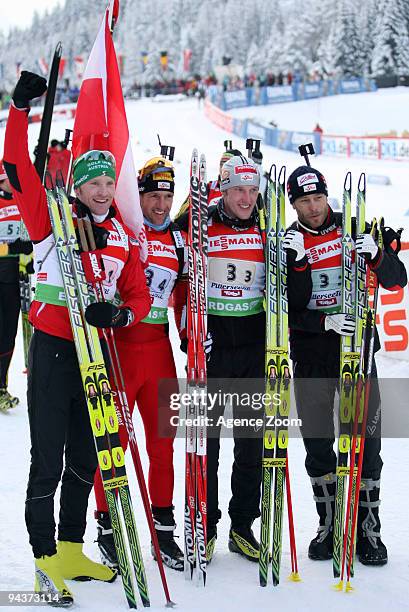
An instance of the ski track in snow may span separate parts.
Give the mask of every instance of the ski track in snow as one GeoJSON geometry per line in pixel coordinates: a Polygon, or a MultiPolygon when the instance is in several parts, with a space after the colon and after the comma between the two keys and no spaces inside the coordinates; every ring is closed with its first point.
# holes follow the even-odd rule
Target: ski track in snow
{"type": "MultiPolygon", "coordinates": [[[[333,591],[332,562],[312,562],[307,557],[308,543],[315,533],[317,520],[310,484],[304,468],[304,450],[301,440],[291,440],[289,452],[294,515],[299,568],[302,583],[291,583],[286,579],[291,567],[286,518],[284,524],[281,584],[275,589],[270,582],[266,589],[258,587],[258,566],[230,553],[227,548],[229,523],[227,508],[230,495],[230,480],[232,457],[232,440],[223,439],[221,446],[220,469],[220,506],[223,512],[214,560],[208,569],[207,585],[204,590],[184,581],[184,574],[166,570],[171,596],[182,612],[211,610],[221,612],[282,609],[314,611],[356,609],[367,609],[392,612],[407,609],[409,590],[408,523],[407,519],[409,467],[405,460],[409,451],[408,440],[384,439],[382,455],[384,460],[381,494],[382,535],[389,552],[389,564],[382,568],[367,568],[356,562],[354,593],[343,594],[333,591]]],[[[21,398],[20,405],[7,415],[0,414],[0,453],[2,502],[0,506],[0,551],[4,562],[0,577],[0,590],[30,590],[33,584],[33,561],[24,522],[24,502],[29,466],[30,441],[26,411],[26,377],[23,373],[22,336],[19,330],[9,378],[9,390],[21,398]]],[[[176,145],[176,210],[187,193],[188,173],[191,149],[195,146],[208,157],[209,178],[215,177],[224,139],[232,136],[218,129],[204,118],[195,101],[154,104],[150,99],[126,103],[137,168],[148,158],[157,154],[157,131],[164,144],[176,145]]],[[[368,217],[387,212],[387,221],[391,224],[400,219],[409,223],[403,215],[408,205],[406,201],[408,164],[371,162],[364,160],[346,160],[321,157],[315,163],[327,176],[331,196],[341,198],[344,171],[351,168],[356,178],[362,170],[391,175],[392,185],[388,187],[368,186],[368,217]]],[[[120,579],[113,584],[68,582],[75,594],[75,607],[103,612],[127,608],[120,579]]],[[[164,598],[156,564],[151,558],[149,534],[129,455],[127,463],[142,548],[150,590],[152,610],[163,609],[164,598]]],[[[178,438],[175,443],[175,509],[178,526],[179,543],[183,549],[184,441],[178,438]]],[[[409,364],[384,357],[377,357],[379,376],[399,378],[408,376],[409,364]]],[[[95,542],[94,498],[91,493],[84,549],[93,559],[99,560],[95,542]]],[[[301,159],[295,154],[264,147],[265,163],[285,163],[291,171],[301,159]]],[[[176,329],[172,323],[171,334],[179,376],[184,376],[185,357],[180,353],[176,329]]],[[[136,409],[134,419],[145,472],[147,464],[142,427],[136,409]]],[[[364,119],[372,113],[368,99],[377,94],[367,94],[355,111],[364,119]]],[[[340,100],[338,111],[334,109],[340,128],[348,125],[351,115],[343,113],[340,100]]],[[[53,128],[51,137],[62,138],[68,122],[59,122],[53,128]]],[[[29,129],[30,150],[34,148],[38,134],[38,125],[31,125],[29,129]]],[[[233,137],[233,145],[244,150],[244,141],[233,137]]],[[[0,151],[4,140],[4,129],[0,129],[0,151]]],[[[258,520],[255,525],[255,534],[260,530],[258,520]]]]}

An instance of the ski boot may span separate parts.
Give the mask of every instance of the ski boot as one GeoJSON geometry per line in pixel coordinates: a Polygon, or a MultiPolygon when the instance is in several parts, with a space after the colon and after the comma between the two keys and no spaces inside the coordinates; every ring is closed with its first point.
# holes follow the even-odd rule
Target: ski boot
{"type": "Polygon", "coordinates": [[[380,529],[381,525],[379,517],[379,509],[380,501],[379,497],[380,489],[380,480],[366,479],[362,479],[359,497],[357,538],[356,553],[360,562],[365,565],[377,566],[385,565],[388,561],[388,556],[386,546],[381,540],[380,529]]]}
{"type": "MultiPolygon", "coordinates": [[[[167,507],[158,507],[152,506],[152,511],[154,523],[158,539],[161,556],[163,563],[168,567],[177,571],[183,571],[184,567],[184,557],[183,553],[175,541],[174,534],[176,527],[173,514],[173,506],[167,507]]],[[[151,549],[153,558],[157,560],[155,551],[152,544],[151,549]]]]}
{"type": "Polygon", "coordinates": [[[19,398],[11,395],[6,388],[0,388],[0,411],[6,412],[19,404],[19,398]]]}
{"type": "Polygon", "coordinates": [[[319,517],[319,526],[317,531],[317,535],[310,543],[308,551],[308,557],[313,560],[327,560],[332,558],[333,554],[333,527],[335,500],[335,489],[336,479],[335,474],[330,473],[320,477],[311,477],[311,481],[314,494],[314,499],[319,517]]]}
{"type": "Polygon", "coordinates": [[[50,597],[49,604],[56,607],[68,607],[72,605],[74,600],[73,596],[64,581],[59,561],[58,555],[56,553],[50,556],[46,555],[35,559],[35,584],[34,589],[36,593],[43,593],[50,597]]]}
{"type": "Polygon", "coordinates": [[[258,562],[259,558],[259,543],[256,539],[251,528],[252,520],[250,523],[237,525],[232,525],[229,532],[229,536],[228,547],[231,552],[237,553],[249,560],[253,562],[258,562]]]}
{"type": "Polygon", "coordinates": [[[117,576],[117,572],[102,564],[94,562],[85,555],[82,550],[83,544],[63,541],[58,541],[57,546],[57,550],[61,571],[63,578],[81,581],[97,580],[107,582],[113,582],[117,576]]]}
{"type": "Polygon", "coordinates": [[[217,537],[217,528],[215,527],[208,526],[207,533],[207,538],[206,553],[207,565],[208,563],[209,565],[212,560],[214,553],[217,537]]]}
{"type": "Polygon", "coordinates": [[[112,569],[118,571],[118,560],[113,535],[110,517],[108,512],[103,512],[95,511],[94,516],[97,520],[97,531],[98,533],[96,542],[98,546],[102,563],[112,569]]]}

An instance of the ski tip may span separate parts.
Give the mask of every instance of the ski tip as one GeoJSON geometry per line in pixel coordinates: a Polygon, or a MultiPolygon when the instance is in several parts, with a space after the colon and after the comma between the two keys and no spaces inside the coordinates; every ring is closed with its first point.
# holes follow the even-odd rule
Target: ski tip
{"type": "Polygon", "coordinates": [[[348,171],[345,177],[344,186],[344,190],[349,190],[351,189],[352,181],[352,175],[351,171],[348,171]]]}
{"type": "Polygon", "coordinates": [[[280,185],[284,185],[285,184],[286,172],[286,166],[282,166],[280,169],[278,178],[278,182],[280,185]]]}
{"type": "Polygon", "coordinates": [[[365,192],[366,186],[366,176],[365,172],[362,172],[360,175],[358,183],[358,191],[361,192],[365,192]]]}
{"type": "Polygon", "coordinates": [[[291,573],[288,578],[289,581],[294,582],[301,582],[302,580],[298,572],[291,572],[291,573]]]}

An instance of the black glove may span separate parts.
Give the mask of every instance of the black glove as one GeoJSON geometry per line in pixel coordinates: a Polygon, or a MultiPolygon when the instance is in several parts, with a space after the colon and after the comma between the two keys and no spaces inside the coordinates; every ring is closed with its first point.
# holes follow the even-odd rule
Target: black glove
{"type": "Polygon", "coordinates": [[[134,318],[132,311],[128,308],[119,308],[108,302],[97,302],[89,305],[85,311],[85,316],[86,320],[89,324],[99,328],[120,327],[124,327],[129,325],[133,322],[134,318]]]}
{"type": "Polygon", "coordinates": [[[16,255],[21,254],[28,255],[32,253],[33,249],[32,243],[29,241],[22,240],[19,238],[12,242],[8,245],[9,255],[16,255]]]}
{"type": "Polygon", "coordinates": [[[26,265],[26,273],[29,275],[31,275],[35,273],[34,266],[34,261],[32,258],[26,265]]]}
{"type": "Polygon", "coordinates": [[[180,343],[180,349],[183,353],[187,354],[188,346],[188,341],[187,337],[185,338],[183,338],[180,343]]]}
{"type": "Polygon", "coordinates": [[[16,85],[12,98],[14,105],[18,108],[25,108],[29,107],[29,102],[33,99],[40,97],[47,89],[47,83],[46,79],[34,73],[26,71],[22,71],[21,75],[16,85]]]}
{"type": "MultiPolygon", "coordinates": [[[[98,226],[94,224],[91,224],[95,243],[95,250],[101,250],[106,248],[109,235],[109,231],[103,227],[98,226]]],[[[84,250],[81,241],[81,236],[79,232],[78,227],[75,228],[80,253],[84,250]]],[[[86,231],[85,234],[88,238],[86,231]]],[[[90,251],[90,245],[88,244],[90,251]]]]}

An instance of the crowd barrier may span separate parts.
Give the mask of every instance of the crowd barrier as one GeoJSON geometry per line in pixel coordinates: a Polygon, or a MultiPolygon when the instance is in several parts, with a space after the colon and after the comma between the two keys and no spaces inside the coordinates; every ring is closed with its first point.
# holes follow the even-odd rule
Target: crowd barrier
{"type": "Polygon", "coordinates": [[[376,91],[375,80],[360,78],[341,80],[331,80],[270,87],[252,87],[231,91],[225,91],[219,86],[209,86],[206,107],[206,115],[220,127],[243,138],[260,138],[264,144],[291,151],[298,151],[298,145],[309,141],[313,142],[317,154],[346,157],[404,161],[409,161],[409,138],[403,137],[372,136],[368,137],[322,134],[318,132],[284,130],[259,124],[253,120],[235,118],[226,112],[231,109],[296,101],[340,94],[376,91]],[[223,114],[218,114],[211,105],[219,110],[223,114]]]}

